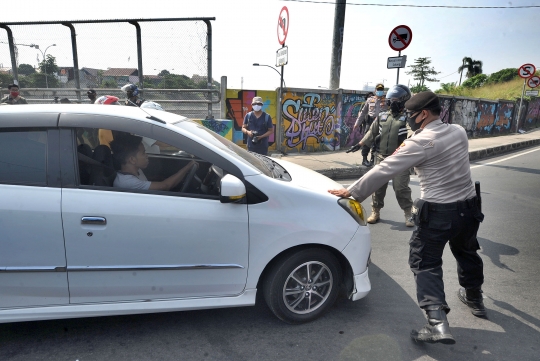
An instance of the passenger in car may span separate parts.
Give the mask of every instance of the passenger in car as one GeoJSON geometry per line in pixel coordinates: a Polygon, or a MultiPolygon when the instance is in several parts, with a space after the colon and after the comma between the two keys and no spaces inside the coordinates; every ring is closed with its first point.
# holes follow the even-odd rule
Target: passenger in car
{"type": "Polygon", "coordinates": [[[142,170],[148,166],[149,160],[142,142],[142,137],[130,135],[127,134],[112,141],[110,145],[113,152],[113,156],[121,168],[117,173],[116,177],[113,183],[114,187],[133,189],[150,190],[170,190],[179,184],[197,162],[192,161],[177,172],[164,180],[159,182],[152,182],[148,181],[142,170]]]}

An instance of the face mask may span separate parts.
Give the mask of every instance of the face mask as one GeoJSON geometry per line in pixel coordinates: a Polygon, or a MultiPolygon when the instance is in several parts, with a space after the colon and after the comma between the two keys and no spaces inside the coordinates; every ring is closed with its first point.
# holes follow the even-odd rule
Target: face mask
{"type": "Polygon", "coordinates": [[[259,111],[263,108],[262,107],[261,105],[253,105],[252,107],[254,111],[258,112],[259,111]]]}
{"type": "Polygon", "coordinates": [[[18,97],[20,93],[17,91],[11,91],[10,93],[13,98],[14,98],[18,97]]]}
{"type": "Polygon", "coordinates": [[[421,129],[420,128],[422,124],[425,119],[418,123],[416,123],[417,116],[418,117],[421,113],[420,111],[416,116],[412,117],[408,117],[407,120],[408,124],[413,132],[419,129],[421,129]]]}
{"type": "Polygon", "coordinates": [[[384,95],[384,91],[376,91],[376,95],[380,97],[384,95]]]}

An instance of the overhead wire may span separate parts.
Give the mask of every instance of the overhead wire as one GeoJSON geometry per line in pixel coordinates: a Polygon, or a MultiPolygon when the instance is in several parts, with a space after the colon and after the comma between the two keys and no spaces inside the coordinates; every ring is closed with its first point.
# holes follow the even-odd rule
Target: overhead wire
{"type": "MultiPolygon", "coordinates": [[[[509,6],[469,6],[447,5],[425,5],[403,4],[387,4],[365,3],[359,3],[345,2],[346,5],[367,6],[392,7],[400,7],[423,8],[438,8],[461,9],[517,9],[536,8],[540,8],[540,5],[509,6]]],[[[337,3],[334,1],[325,1],[303,0],[282,0],[280,1],[295,2],[303,3],[326,4],[330,4],[334,5],[337,3]]]]}

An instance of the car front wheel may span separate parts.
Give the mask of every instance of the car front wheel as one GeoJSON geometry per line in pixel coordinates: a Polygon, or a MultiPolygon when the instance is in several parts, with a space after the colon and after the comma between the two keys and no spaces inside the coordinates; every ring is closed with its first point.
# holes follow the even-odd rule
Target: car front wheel
{"type": "Polygon", "coordinates": [[[265,299],[269,307],[277,317],[288,323],[297,324],[311,321],[319,317],[329,310],[335,301],[338,294],[341,277],[341,269],[338,261],[335,256],[326,250],[318,249],[307,249],[289,255],[279,260],[272,268],[265,279],[263,290],[265,299]]]}

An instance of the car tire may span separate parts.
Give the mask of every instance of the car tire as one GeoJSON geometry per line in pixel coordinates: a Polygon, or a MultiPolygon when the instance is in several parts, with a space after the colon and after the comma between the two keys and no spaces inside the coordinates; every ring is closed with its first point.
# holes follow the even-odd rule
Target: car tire
{"type": "Polygon", "coordinates": [[[264,298],[270,309],[279,319],[291,324],[298,324],[313,321],[328,311],[335,301],[339,292],[342,271],[339,262],[331,252],[321,249],[306,249],[284,256],[275,263],[267,275],[263,284],[264,298]]]}

